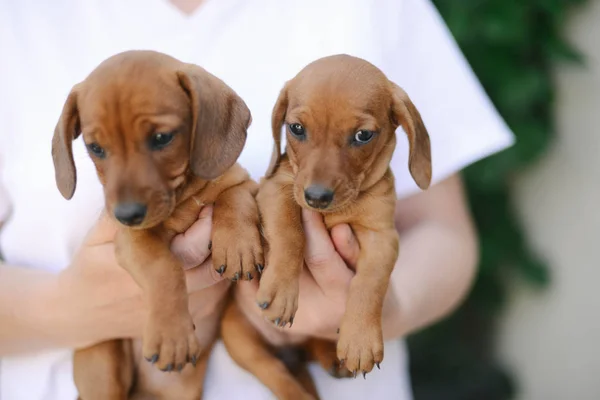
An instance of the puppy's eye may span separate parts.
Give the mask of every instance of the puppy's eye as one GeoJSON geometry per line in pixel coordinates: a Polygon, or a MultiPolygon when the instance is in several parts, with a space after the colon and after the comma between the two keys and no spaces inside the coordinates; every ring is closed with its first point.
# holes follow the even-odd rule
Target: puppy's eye
{"type": "Polygon", "coordinates": [[[305,137],[305,130],[303,126],[301,124],[297,123],[293,123],[288,125],[291,133],[296,137],[299,139],[304,139],[305,137]]]}
{"type": "Polygon", "coordinates": [[[355,134],[354,138],[354,142],[357,144],[365,144],[371,141],[374,136],[374,132],[373,131],[365,130],[360,130],[355,134]]]}
{"type": "Polygon", "coordinates": [[[150,139],[149,145],[152,150],[160,150],[164,148],[171,143],[174,137],[174,133],[155,133],[150,139]]]}
{"type": "Polygon", "coordinates": [[[95,156],[101,159],[105,158],[106,154],[104,149],[96,143],[92,143],[87,146],[87,147],[90,152],[95,156]]]}

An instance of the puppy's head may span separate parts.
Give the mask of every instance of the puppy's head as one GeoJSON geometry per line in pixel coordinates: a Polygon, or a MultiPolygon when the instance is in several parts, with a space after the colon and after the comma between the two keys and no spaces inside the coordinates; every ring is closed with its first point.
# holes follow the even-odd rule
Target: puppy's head
{"type": "Polygon", "coordinates": [[[281,153],[281,131],[284,124],[286,133],[286,149],[295,177],[294,195],[298,204],[324,211],[333,211],[351,203],[361,191],[365,190],[383,177],[391,160],[396,142],[395,130],[401,125],[407,135],[410,148],[408,166],[413,179],[422,190],[430,185],[431,172],[430,139],[419,113],[405,92],[390,80],[376,67],[364,60],[346,55],[337,55],[320,59],[308,65],[283,87],[273,111],[272,126],[275,145],[267,176],[271,175],[278,165],[281,153]]]}
{"type": "Polygon", "coordinates": [[[175,193],[185,182],[190,172],[203,179],[210,180],[219,176],[235,163],[245,143],[247,130],[251,120],[250,112],[242,99],[229,87],[217,78],[198,66],[183,63],[164,54],[148,51],[131,51],[118,54],[104,61],[82,82],[74,86],[67,99],[54,133],[52,149],[57,185],[62,195],[69,200],[73,196],[76,184],[76,170],[73,158],[72,143],[81,133],[104,189],[107,211],[123,224],[143,228],[151,227],[165,220],[175,208],[175,193]]]}

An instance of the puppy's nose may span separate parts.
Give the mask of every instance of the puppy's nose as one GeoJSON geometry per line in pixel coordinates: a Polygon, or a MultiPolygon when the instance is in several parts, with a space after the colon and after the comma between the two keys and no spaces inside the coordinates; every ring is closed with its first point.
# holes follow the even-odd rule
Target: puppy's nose
{"type": "Polygon", "coordinates": [[[310,185],[304,192],[306,201],[308,205],[314,208],[320,209],[324,209],[328,207],[331,203],[334,197],[334,193],[331,189],[318,185],[310,185]]]}
{"type": "Polygon", "coordinates": [[[140,203],[132,202],[122,203],[117,205],[114,210],[114,214],[116,219],[125,225],[129,226],[133,226],[138,225],[143,221],[146,215],[147,209],[145,205],[140,203]]]}

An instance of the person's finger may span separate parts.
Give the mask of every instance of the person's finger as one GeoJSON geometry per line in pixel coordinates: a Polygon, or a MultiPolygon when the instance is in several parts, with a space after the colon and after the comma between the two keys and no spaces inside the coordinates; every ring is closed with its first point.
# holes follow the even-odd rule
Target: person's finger
{"type": "Polygon", "coordinates": [[[188,292],[199,291],[215,284],[225,279],[219,275],[219,273],[213,268],[212,259],[210,258],[195,268],[188,269],[185,273],[188,292]]]}
{"type": "Polygon", "coordinates": [[[302,216],[305,233],[306,242],[305,253],[305,259],[308,264],[312,264],[319,265],[328,263],[334,256],[335,250],[328,232],[324,224],[322,216],[318,213],[310,210],[302,209],[302,216]]]}
{"type": "Polygon", "coordinates": [[[352,271],[348,269],[341,257],[337,254],[328,232],[323,222],[322,216],[313,211],[303,209],[302,212],[306,241],[305,258],[306,265],[317,284],[324,290],[336,288],[347,285],[352,275],[352,271]]]}
{"type": "Polygon", "coordinates": [[[356,271],[356,266],[360,252],[360,248],[357,240],[351,228],[348,224],[341,224],[334,227],[331,231],[331,236],[335,249],[349,267],[356,271]]]}
{"type": "Polygon", "coordinates": [[[176,236],[171,243],[171,249],[175,255],[179,257],[183,262],[185,269],[193,268],[205,261],[210,254],[211,241],[210,243],[212,224],[212,206],[204,206],[200,212],[198,220],[184,233],[176,236]]]}

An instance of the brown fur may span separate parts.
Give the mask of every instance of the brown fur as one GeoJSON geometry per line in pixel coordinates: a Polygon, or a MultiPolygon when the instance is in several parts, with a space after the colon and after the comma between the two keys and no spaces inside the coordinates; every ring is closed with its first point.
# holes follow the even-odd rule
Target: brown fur
{"type": "Polygon", "coordinates": [[[116,55],[104,61],[82,82],[76,85],[69,95],[54,133],[52,148],[58,189],[69,200],[75,192],[76,174],[71,142],[82,133],[103,185],[108,215],[113,215],[120,203],[136,202],[148,207],[143,221],[136,226],[121,225],[116,237],[116,253],[119,264],[129,272],[142,289],[149,311],[140,349],[139,342],[121,339],[109,341],[75,352],[73,376],[82,400],[144,398],[200,399],[208,355],[217,334],[217,320],[214,331],[196,330],[193,319],[188,310],[188,297],[182,264],[170,251],[170,242],[175,235],[186,231],[196,220],[203,205],[214,204],[212,239],[212,257],[214,266],[232,280],[253,278],[257,265],[263,265],[258,212],[254,196],[258,186],[243,168],[235,163],[244,145],[251,115],[243,100],[223,82],[200,67],[183,63],[164,54],[148,51],[131,51],[116,55]],[[135,371],[157,367],[162,370],[181,370],[178,374],[141,381],[135,371]],[[171,142],[159,150],[151,144],[157,134],[166,134],[175,132],[171,142]],[[155,366],[139,360],[140,353],[155,366]],[[166,379],[171,380],[167,386],[156,383],[166,379]]]}
{"type": "MultiPolygon", "coordinates": [[[[344,316],[341,322],[338,344],[321,340],[312,340],[304,344],[305,350],[335,377],[369,373],[383,359],[382,310],[384,298],[398,253],[398,235],[394,225],[396,198],[393,175],[389,165],[396,143],[396,129],[401,125],[406,133],[410,147],[408,167],[416,183],[424,190],[429,186],[432,172],[429,137],[418,111],[404,91],[386,78],[380,70],[366,61],[345,54],[320,59],[310,64],[284,86],[273,110],[272,125],[275,146],[269,171],[261,183],[257,198],[264,234],[268,245],[265,270],[261,277],[257,301],[264,310],[264,316],[279,326],[291,324],[298,305],[299,276],[304,264],[304,235],[301,216],[301,208],[312,208],[305,199],[305,189],[316,184],[332,190],[335,196],[327,208],[316,210],[322,213],[327,229],[342,223],[348,223],[356,236],[360,249],[355,276],[351,282],[344,316]],[[351,142],[359,129],[377,132],[369,142],[361,145],[351,142]],[[290,123],[304,126],[305,137],[301,140],[291,134],[290,123]],[[281,154],[281,127],[286,124],[287,143],[285,154],[281,154]]],[[[284,390],[294,390],[293,394],[283,395],[282,381],[294,381],[291,374],[274,367],[273,356],[256,348],[260,340],[247,323],[245,338],[257,342],[246,346],[246,355],[231,342],[227,348],[240,365],[254,374],[280,398],[301,399],[306,397],[307,391],[290,382],[284,390]]],[[[226,310],[226,318],[236,318],[235,310],[226,310]]]]}

